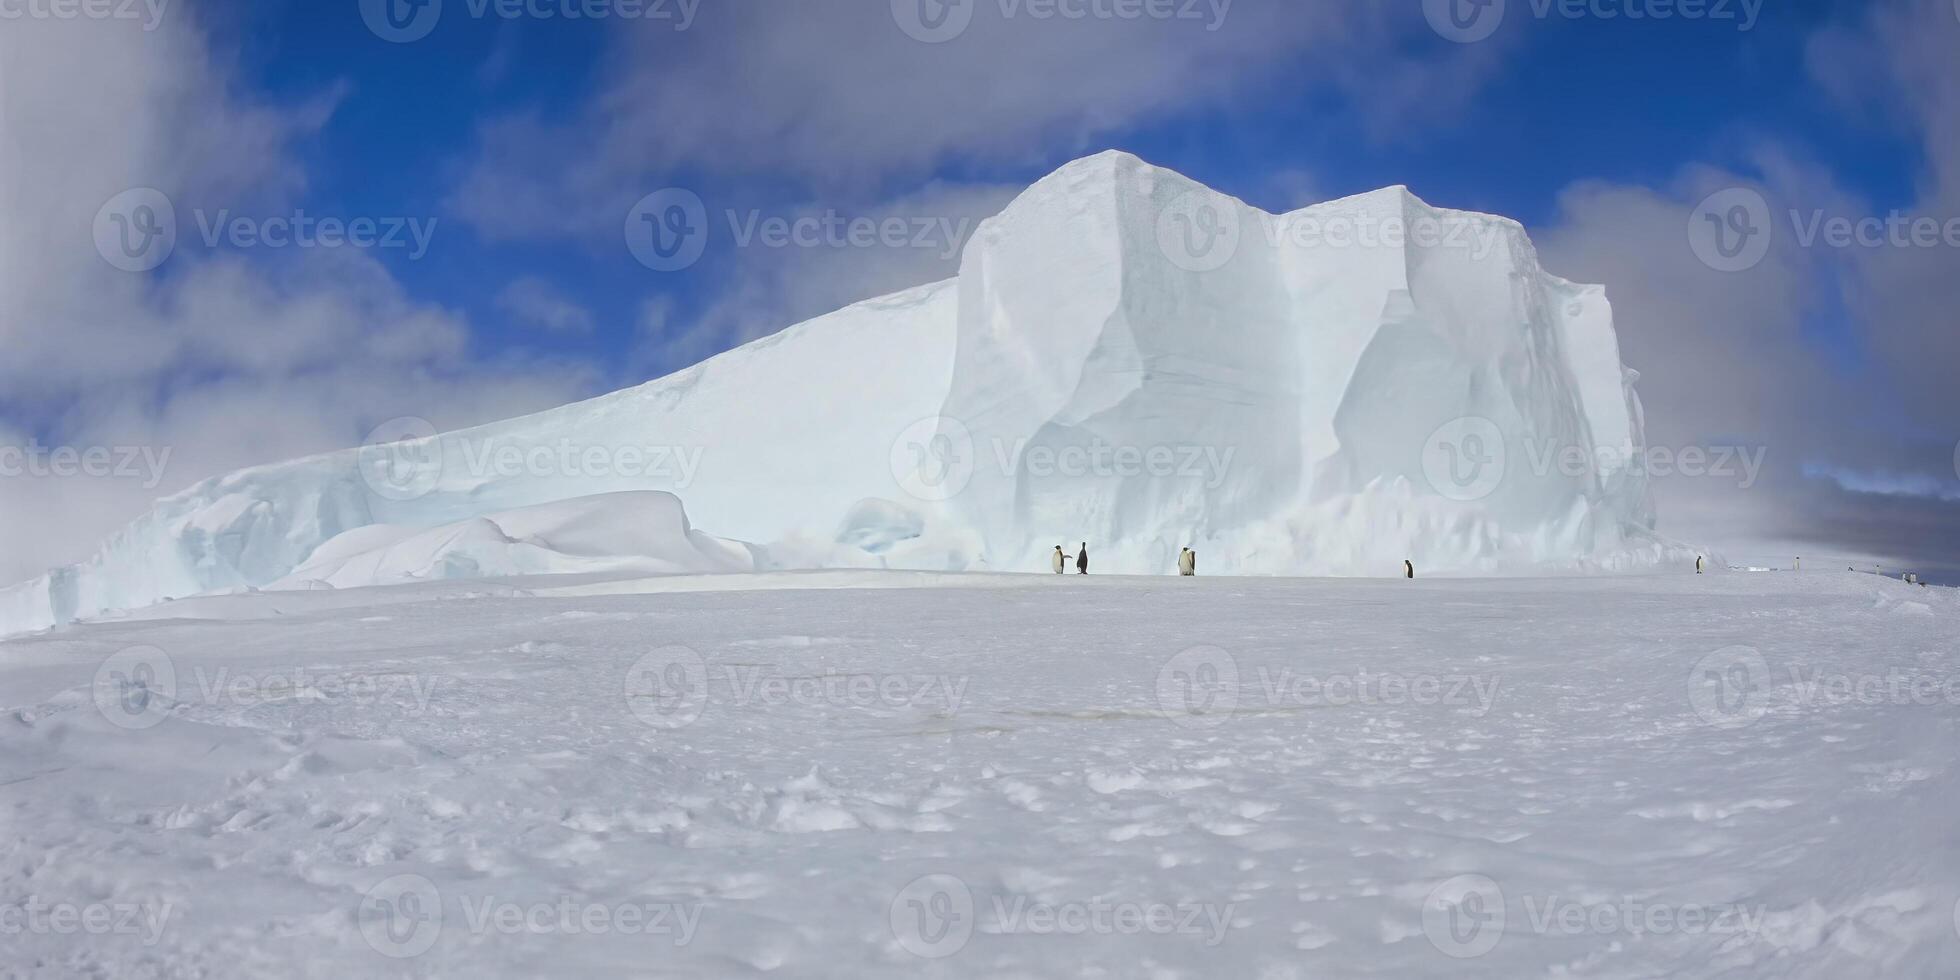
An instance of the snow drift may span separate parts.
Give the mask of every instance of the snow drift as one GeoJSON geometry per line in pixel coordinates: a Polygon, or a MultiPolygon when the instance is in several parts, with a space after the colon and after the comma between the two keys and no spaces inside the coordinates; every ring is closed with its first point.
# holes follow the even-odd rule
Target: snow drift
{"type": "Polygon", "coordinates": [[[1090,542],[1099,572],[1172,573],[1180,547],[1198,548],[1203,572],[1393,574],[1408,557],[1426,571],[1485,572],[1545,565],[1620,565],[1666,557],[1639,469],[1642,409],[1620,357],[1605,291],[1545,273],[1521,225],[1504,218],[1429,207],[1400,186],[1275,216],[1123,153],[1106,153],[1070,164],[1031,187],[969,242],[958,278],[854,305],[636,388],[516,420],[444,435],[400,425],[360,449],[220,476],[162,501],[87,561],[0,593],[0,633],[29,630],[174,597],[309,578],[351,579],[528,569],[543,555],[446,553],[444,541],[511,537],[474,522],[493,514],[602,494],[657,490],[677,495],[699,527],[762,547],[748,556],[759,566],[1043,570],[1053,545],[1090,542]]]}
{"type": "Polygon", "coordinates": [[[668,493],[645,491],[592,496],[487,515],[429,529],[376,524],[343,533],[318,548],[303,566],[271,587],[277,589],[347,588],[421,581],[550,574],[607,573],[633,575],[748,572],[758,567],[753,551],[740,543],[724,541],[691,529],[679,499],[668,493]]]}

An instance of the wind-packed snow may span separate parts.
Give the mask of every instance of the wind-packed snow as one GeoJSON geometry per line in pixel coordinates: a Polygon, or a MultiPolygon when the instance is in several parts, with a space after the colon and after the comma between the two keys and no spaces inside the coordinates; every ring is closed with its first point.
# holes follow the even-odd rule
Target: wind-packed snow
{"type": "MultiPolygon", "coordinates": [[[[1209,572],[1389,575],[1410,558],[1425,572],[1489,573],[1692,561],[1658,539],[1639,460],[1644,446],[1640,405],[1621,360],[1604,291],[1546,274],[1520,225],[1505,218],[1431,208],[1399,186],[1276,217],[1123,153],[1107,153],[1075,162],[1039,182],[975,233],[957,279],[854,305],[644,386],[525,418],[441,436],[410,421],[382,427],[369,447],[215,478],[161,502],[86,562],[0,593],[0,634],[27,631],[168,599],[271,585],[328,559],[315,550],[364,527],[392,545],[405,529],[494,536],[479,519],[513,509],[632,490],[674,493],[702,532],[754,545],[763,567],[1040,570],[1054,546],[1089,543],[1103,572],[1166,573],[1189,545],[1209,572]]],[[[403,575],[470,573],[471,560],[394,570],[403,575]]],[[[496,559],[476,572],[531,568],[496,559]]],[[[607,559],[648,560],[625,547],[607,559]]]]}
{"type": "Polygon", "coordinates": [[[757,561],[747,548],[691,530],[679,499],[669,494],[643,491],[587,497],[487,515],[429,530],[374,524],[347,532],[319,547],[305,565],[271,588],[367,587],[433,580],[487,578],[551,574],[672,574],[754,571],[757,561]]]}
{"type": "Polygon", "coordinates": [[[12,976],[1330,977],[1929,978],[1960,974],[1960,837],[1954,836],[1960,696],[1955,593],[1842,572],[1390,581],[831,572],[618,580],[587,575],[210,597],[0,645],[0,972],[12,976]]]}

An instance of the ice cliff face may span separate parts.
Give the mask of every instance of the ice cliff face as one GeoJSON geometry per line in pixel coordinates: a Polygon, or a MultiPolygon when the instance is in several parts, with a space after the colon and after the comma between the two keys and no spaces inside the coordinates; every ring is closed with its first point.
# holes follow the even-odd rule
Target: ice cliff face
{"type": "Polygon", "coordinates": [[[973,442],[978,458],[969,487],[952,499],[954,512],[983,536],[988,562],[1018,568],[1056,543],[1099,545],[1109,570],[1164,571],[1184,546],[1197,546],[1213,570],[1383,573],[1410,557],[1429,569],[1490,569],[1509,563],[1618,558],[1652,545],[1653,517],[1636,467],[1642,440],[1639,403],[1621,363],[1609,307],[1601,287],[1576,285],[1543,272],[1522,226],[1503,218],[1430,208],[1401,186],[1274,216],[1123,154],[1083,160],[1042,181],[980,230],[964,255],[953,379],[943,411],[953,443],[973,442]]]}
{"type": "MultiPolygon", "coordinates": [[[[1198,548],[1201,572],[1393,574],[1407,557],[1429,572],[1640,562],[1663,554],[1636,461],[1642,449],[1641,415],[1601,287],[1576,285],[1543,272],[1522,227],[1504,218],[1430,208],[1399,186],[1276,217],[1122,153],[1077,161],[1039,182],[975,234],[957,279],[862,303],[633,389],[506,423],[440,435],[399,424],[365,448],[217,477],[161,502],[84,563],[0,592],[0,635],[198,593],[286,582],[331,540],[373,525],[430,529],[559,501],[631,491],[669,491],[687,507],[674,524],[762,545],[764,564],[1044,570],[1053,546],[1090,543],[1098,572],[1173,573],[1179,548],[1198,548]]],[[[689,571],[677,544],[659,567],[689,571]]],[[[620,534],[622,553],[646,544],[645,535],[620,534]]]]}

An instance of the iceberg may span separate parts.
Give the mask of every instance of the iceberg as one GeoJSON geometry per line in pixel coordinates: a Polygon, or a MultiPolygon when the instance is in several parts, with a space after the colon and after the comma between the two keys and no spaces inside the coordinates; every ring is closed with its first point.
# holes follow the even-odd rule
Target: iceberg
{"type": "Polygon", "coordinates": [[[975,231],[956,278],[855,304],[640,386],[523,418],[450,433],[400,420],[355,449],[218,476],[164,499],[83,562],[0,592],[0,636],[187,596],[322,581],[340,587],[424,578],[609,567],[685,572],[832,567],[1045,572],[1052,547],[1089,545],[1098,573],[1174,574],[1180,548],[1197,549],[1202,573],[1392,575],[1409,559],[1426,574],[1641,565],[1679,556],[1661,536],[1643,474],[1643,411],[1620,352],[1604,287],[1571,283],[1544,271],[1523,227],[1507,218],[1431,207],[1398,186],[1275,216],[1128,154],[1108,151],[1048,175],[975,231]],[[524,545],[497,516],[578,501],[516,523],[550,528],[571,520],[620,532],[580,535],[576,550],[524,545]]]}

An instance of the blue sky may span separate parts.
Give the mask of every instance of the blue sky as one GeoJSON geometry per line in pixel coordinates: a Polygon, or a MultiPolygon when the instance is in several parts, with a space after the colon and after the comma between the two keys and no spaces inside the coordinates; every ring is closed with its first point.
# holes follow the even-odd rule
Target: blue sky
{"type": "MultiPolygon", "coordinates": [[[[1759,194],[1774,215],[1954,217],[1960,206],[1960,11],[1951,0],[1709,2],[1713,16],[1629,19],[1627,12],[1696,8],[1692,0],[1495,0],[1495,31],[1467,44],[1434,27],[1440,4],[1489,18],[1493,0],[1195,3],[1195,17],[1050,19],[1019,0],[971,0],[971,27],[940,44],[907,36],[905,6],[939,0],[689,0],[682,31],[677,0],[650,0],[661,18],[566,19],[567,0],[538,0],[515,16],[474,15],[487,0],[445,0],[424,34],[397,44],[372,27],[360,0],[154,0],[155,24],[22,18],[0,25],[0,137],[13,151],[0,243],[15,275],[0,312],[16,356],[0,366],[0,440],[173,446],[178,457],[161,486],[0,487],[15,520],[0,522],[0,579],[75,558],[156,495],[232,468],[347,445],[395,415],[465,425],[634,384],[847,303],[955,273],[958,248],[740,248],[722,215],[906,217],[968,229],[1028,184],[1075,157],[1119,147],[1275,211],[1400,182],[1434,204],[1506,214],[1527,224],[1552,272],[1608,285],[1628,363],[1642,372],[1652,442],[1673,447],[1728,441],[1770,450],[1763,486],[1663,486],[1663,531],[1778,553],[1795,541],[1936,563],[1959,547],[1955,309],[1960,247],[1834,249],[1794,242],[1787,228],[1757,265],[1735,274],[1697,263],[1687,235],[1698,205],[1727,188],[1759,194]],[[426,249],[282,249],[201,241],[199,222],[218,212],[257,220],[299,212],[432,227],[426,249]],[[178,212],[178,246],[159,267],[134,274],[106,267],[87,235],[99,208],[134,187],[161,190],[178,212]],[[622,231],[636,200],[670,185],[700,194],[711,217],[706,254],[686,270],[659,273],[634,260],[622,231]]],[[[1094,11],[1125,0],[1063,0],[1094,11]]]]}
{"type": "MultiPolygon", "coordinates": [[[[1434,203],[1505,214],[1536,226],[1556,219],[1558,191],[1579,180],[1661,184],[1691,161],[1736,160],[1750,137],[1771,133],[1802,148],[1849,186],[1883,207],[1909,203],[1919,160],[1911,137],[1830,108],[1805,70],[1805,43],[1816,29],[1854,17],[1862,3],[1787,4],[1764,12],[1747,31],[1735,21],[1522,18],[1529,6],[1517,0],[1519,12],[1490,44],[1504,46],[1502,61],[1471,99],[1387,125],[1342,93],[1282,64],[1223,103],[1130,120],[1089,137],[1067,132],[1028,146],[1022,160],[946,157],[889,185],[892,192],[938,180],[1024,185],[1089,149],[1118,146],[1276,211],[1302,203],[1273,182],[1275,174],[1296,169],[1312,174],[1312,196],[1333,197],[1403,182],[1434,203]]],[[[552,337],[554,350],[613,360],[620,385],[637,379],[635,311],[649,294],[672,295],[687,310],[711,301],[719,284],[713,258],[684,275],[651,274],[610,242],[484,241],[446,202],[458,174],[469,167],[480,125],[513,112],[568,117],[605,85],[602,67],[620,21],[464,16],[453,8],[427,37],[409,44],[389,44],[367,28],[355,4],[221,0],[205,16],[214,38],[236,50],[242,82],[273,100],[297,102],[340,91],[333,118],[298,151],[310,178],[303,202],[321,214],[426,216],[445,222],[438,245],[422,260],[381,251],[393,274],[418,296],[466,311],[486,346],[523,348],[538,341],[533,330],[500,314],[486,285],[529,274],[548,277],[596,315],[589,335],[552,337]]],[[[766,168],[726,186],[732,206],[765,207],[825,200],[826,187],[766,168]]],[[[1454,43],[1418,30],[1396,38],[1397,49],[1415,59],[1453,57],[1454,43]]],[[[718,182],[678,168],[643,179],[648,192],[668,183],[715,186],[718,182]]],[[[690,34],[722,27],[710,6],[690,29],[660,40],[663,47],[686,46],[690,34]]]]}

